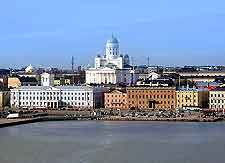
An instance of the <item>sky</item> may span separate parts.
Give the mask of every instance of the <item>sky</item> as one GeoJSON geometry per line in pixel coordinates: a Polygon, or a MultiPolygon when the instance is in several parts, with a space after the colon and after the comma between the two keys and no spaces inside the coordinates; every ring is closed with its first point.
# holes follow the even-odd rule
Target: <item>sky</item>
{"type": "Polygon", "coordinates": [[[69,68],[71,64],[71,57],[74,56],[75,60],[75,65],[92,65],[96,55],[100,53],[104,53],[104,48],[106,41],[113,34],[117,37],[120,42],[120,52],[132,56],[134,64],[147,64],[147,57],[150,57],[150,65],[178,66],[189,65],[225,65],[225,0],[187,0],[183,1],[179,0],[87,0],[39,0],[35,1],[27,0],[9,0],[0,2],[0,68],[16,67],[20,67],[31,64],[37,67],[42,66],[53,66],[61,68],[69,68]]]}

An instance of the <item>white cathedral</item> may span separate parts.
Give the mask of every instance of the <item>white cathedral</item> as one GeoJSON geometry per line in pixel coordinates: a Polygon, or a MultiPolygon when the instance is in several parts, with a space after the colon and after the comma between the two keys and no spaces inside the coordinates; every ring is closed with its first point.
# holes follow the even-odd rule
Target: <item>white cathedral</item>
{"type": "Polygon", "coordinates": [[[136,82],[137,78],[135,72],[130,68],[126,68],[127,65],[129,65],[129,57],[128,55],[124,55],[124,56],[120,54],[119,43],[119,41],[113,36],[108,40],[107,41],[105,51],[105,55],[102,56],[98,55],[95,59],[95,67],[93,68],[89,68],[86,72],[86,83],[89,84],[116,84],[120,83],[129,84],[136,82]]]}

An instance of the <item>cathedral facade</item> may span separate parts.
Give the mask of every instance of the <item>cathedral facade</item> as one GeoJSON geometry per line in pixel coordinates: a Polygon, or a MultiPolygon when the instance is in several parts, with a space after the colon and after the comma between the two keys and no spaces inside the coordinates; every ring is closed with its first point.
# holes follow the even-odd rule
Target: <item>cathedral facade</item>
{"type": "Polygon", "coordinates": [[[108,40],[107,40],[105,48],[105,54],[101,56],[102,55],[98,55],[95,59],[95,64],[94,68],[89,68],[86,72],[86,83],[89,84],[117,84],[119,83],[130,84],[136,81],[136,76],[134,71],[130,68],[126,68],[127,65],[129,65],[129,56],[120,54],[119,43],[119,41],[113,36],[108,40]]]}

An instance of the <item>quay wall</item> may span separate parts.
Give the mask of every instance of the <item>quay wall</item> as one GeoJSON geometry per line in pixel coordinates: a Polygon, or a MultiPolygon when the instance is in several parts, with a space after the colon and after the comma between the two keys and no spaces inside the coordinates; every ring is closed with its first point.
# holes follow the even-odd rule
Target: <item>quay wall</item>
{"type": "Polygon", "coordinates": [[[41,117],[29,119],[16,119],[12,120],[4,119],[0,119],[0,128],[18,125],[22,125],[24,124],[40,122],[51,121],[67,121],[72,120],[76,121],[77,120],[81,121],[81,120],[85,121],[89,120],[106,121],[156,121],[175,122],[216,122],[225,120],[222,118],[215,118],[197,119],[179,118],[144,118],[126,117],[107,117],[103,118],[89,117],[73,117],[57,116],[51,117],[53,116],[48,116],[44,117],[41,117]]]}

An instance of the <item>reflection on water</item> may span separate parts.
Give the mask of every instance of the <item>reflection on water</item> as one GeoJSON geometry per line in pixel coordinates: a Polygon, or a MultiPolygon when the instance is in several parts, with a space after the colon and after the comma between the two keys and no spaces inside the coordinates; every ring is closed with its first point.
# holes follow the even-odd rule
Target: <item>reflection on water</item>
{"type": "Polygon", "coordinates": [[[60,162],[71,163],[77,162],[86,163],[134,163],[138,162],[143,163],[179,163],[183,162],[200,163],[224,162],[225,158],[225,123],[177,123],[173,122],[169,123],[163,122],[105,122],[85,121],[81,122],[77,121],[69,121],[65,122],[48,122],[23,125],[0,129],[0,163],[7,163],[62,163],[60,162]]]}

